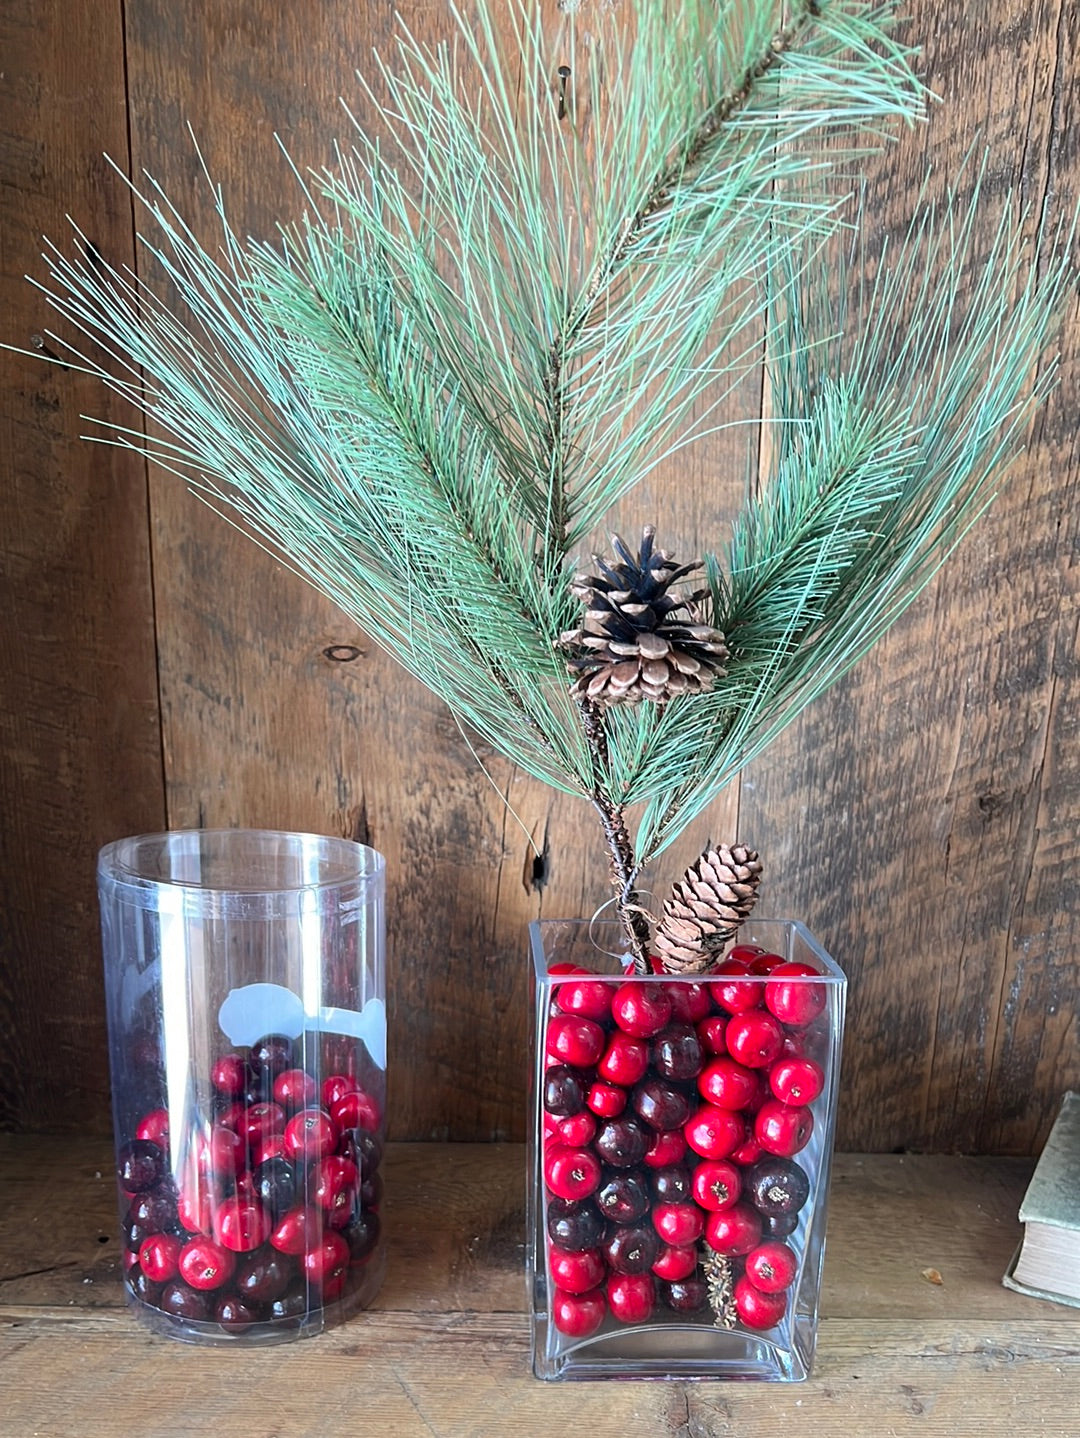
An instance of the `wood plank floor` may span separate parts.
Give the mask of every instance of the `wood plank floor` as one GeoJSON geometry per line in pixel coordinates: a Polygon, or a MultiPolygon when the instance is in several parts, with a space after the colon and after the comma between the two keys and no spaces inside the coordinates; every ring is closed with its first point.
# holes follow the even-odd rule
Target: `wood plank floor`
{"type": "Polygon", "coordinates": [[[315,1339],[268,1349],[238,1351],[189,1347],[148,1334],[129,1317],[122,1300],[109,1143],[99,1139],[1,1137],[0,1142],[0,1435],[8,1438],[124,1438],[213,1434],[217,1438],[413,1438],[539,1438],[588,1432],[594,1438],[777,1438],[806,1433],[819,1438],[1036,1434],[1080,1438],[1080,1311],[1011,1294],[999,1282],[1019,1234],[1015,1213],[1032,1166],[1028,1160],[841,1154],[835,1166],[818,1358],[814,1378],[801,1385],[642,1383],[541,1384],[531,1376],[523,1273],[524,1157],[518,1146],[391,1144],[386,1165],[390,1259],[387,1279],[374,1309],[315,1339]],[[940,1285],[922,1275],[936,1268],[940,1285]]]}

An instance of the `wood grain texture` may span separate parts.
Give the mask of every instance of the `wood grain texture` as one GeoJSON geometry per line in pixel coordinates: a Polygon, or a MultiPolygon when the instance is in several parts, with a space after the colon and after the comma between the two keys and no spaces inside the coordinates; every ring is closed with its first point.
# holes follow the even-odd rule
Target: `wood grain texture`
{"type": "MultiPolygon", "coordinates": [[[[582,804],[551,794],[482,749],[486,778],[447,712],[311,591],[164,476],[152,476],[148,517],[141,470],[126,457],[74,444],[79,411],[102,413],[107,399],[75,379],[8,358],[0,466],[18,498],[17,523],[5,540],[15,607],[3,657],[15,681],[4,707],[3,865],[6,905],[0,1127],[107,1126],[104,1030],[90,861],[99,841],[159,825],[266,825],[353,835],[387,854],[390,883],[391,1132],[399,1137],[485,1139],[523,1135],[527,1007],[526,922],[538,916],[590,915],[610,891],[594,818],[582,804]],[[59,832],[72,869],[52,858],[59,832]]],[[[762,911],[805,918],[853,980],[840,1139],[849,1147],[1035,1152],[1066,1085],[1080,1082],[1076,1004],[1080,790],[1076,741],[1078,319],[1067,327],[1063,381],[991,513],[900,627],[705,814],[648,883],[659,890],[713,837],[742,837],[766,857],[762,911]]],[[[340,94],[375,128],[352,74],[392,34],[392,7],[370,0],[284,7],[261,0],[127,0],[123,8],[17,4],[5,8],[2,284],[17,331],[42,328],[39,302],[17,277],[34,265],[34,230],[59,232],[63,211],[101,221],[112,256],[131,251],[126,202],[93,155],[125,153],[130,123],[133,173],[150,170],[206,242],[214,238],[212,207],[186,127],[190,123],[238,231],[264,237],[302,206],[274,132],[301,168],[330,161],[333,139],[348,134],[340,94]]],[[[901,230],[928,163],[946,180],[980,132],[990,151],[991,190],[1066,207],[1077,194],[1076,10],[1056,0],[1006,0],[994,7],[912,0],[907,33],[924,42],[926,80],[944,103],[880,159],[872,173],[867,223],[877,235],[901,230]]],[[[719,433],[668,466],[613,518],[628,535],[649,518],[679,555],[719,542],[742,492],[753,431],[719,433]]],[[[450,33],[446,6],[409,6],[408,23],[422,40],[450,33]]],[[[728,418],[752,418],[760,401],[754,376],[733,401],[728,418]]]]}
{"type": "MultiPolygon", "coordinates": [[[[87,410],[119,416],[96,382],[33,358],[0,351],[0,505],[0,673],[0,1127],[45,1128],[108,1124],[108,1085],[94,871],[99,845],[121,833],[162,827],[164,814],[144,464],[117,450],[79,442],[87,410]]],[[[132,261],[131,210],[125,187],[103,161],[106,149],[127,166],[126,107],[121,5],[73,6],[60,0],[12,0],[0,17],[0,341],[29,349],[54,320],[42,296],[24,281],[28,269],[39,275],[43,234],[67,248],[71,237],[64,211],[78,215],[87,238],[115,263],[132,261]]]]}
{"type": "Polygon", "coordinates": [[[838,1155],[834,1178],[818,1358],[813,1378],[800,1385],[641,1383],[542,1384],[531,1378],[522,1261],[523,1150],[505,1145],[390,1145],[386,1165],[390,1262],[384,1287],[371,1311],[301,1346],[247,1351],[240,1368],[235,1353],[187,1347],[146,1334],[122,1308],[116,1258],[111,1153],[101,1141],[0,1138],[0,1407],[6,1432],[64,1438],[111,1438],[129,1434],[336,1438],[362,1430],[403,1438],[501,1438],[509,1431],[543,1438],[562,1429],[649,1438],[768,1438],[793,1429],[837,1438],[916,1434],[926,1438],[1005,1438],[1019,1429],[1053,1438],[1074,1438],[1080,1402],[1080,1313],[1008,1292],[999,1281],[1019,1232],[1015,1213],[1032,1165],[1022,1160],[838,1155]],[[57,1199],[50,1216],[40,1212],[42,1183],[57,1199]],[[920,1274],[926,1265],[940,1268],[944,1284],[929,1284],[920,1274]]]}

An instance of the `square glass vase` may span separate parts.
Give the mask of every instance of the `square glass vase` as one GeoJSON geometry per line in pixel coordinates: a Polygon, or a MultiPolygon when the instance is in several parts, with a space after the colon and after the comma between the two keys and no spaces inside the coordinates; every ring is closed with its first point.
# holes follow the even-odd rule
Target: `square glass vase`
{"type": "Polygon", "coordinates": [[[618,923],[550,920],[529,925],[534,975],[527,1208],[527,1263],[534,1374],[544,1380],[623,1378],[801,1381],[810,1374],[815,1350],[846,989],[846,977],[799,921],[758,919],[744,923],[722,966],[743,972],[643,976],[630,972],[618,923]]]}

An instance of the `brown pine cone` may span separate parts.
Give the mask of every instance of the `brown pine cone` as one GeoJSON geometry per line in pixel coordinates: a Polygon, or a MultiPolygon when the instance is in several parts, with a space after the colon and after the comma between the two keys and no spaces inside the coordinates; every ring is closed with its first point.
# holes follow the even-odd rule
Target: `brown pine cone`
{"type": "Polygon", "coordinates": [[[700,972],[711,966],[752,909],[756,900],[762,869],[756,852],[744,846],[719,845],[708,849],[673,887],[657,928],[654,944],[664,968],[670,972],[700,972]]]}

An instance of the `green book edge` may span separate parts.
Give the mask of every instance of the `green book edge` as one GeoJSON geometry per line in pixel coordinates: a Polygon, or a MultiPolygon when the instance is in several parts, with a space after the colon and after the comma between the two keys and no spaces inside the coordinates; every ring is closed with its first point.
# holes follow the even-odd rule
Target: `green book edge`
{"type": "Polygon", "coordinates": [[[1080,1093],[1070,1091],[1065,1093],[1060,1110],[1039,1159],[1019,1210],[1019,1217],[1022,1222],[1032,1221],[1070,1229],[1080,1229],[1080,1093]]]}

